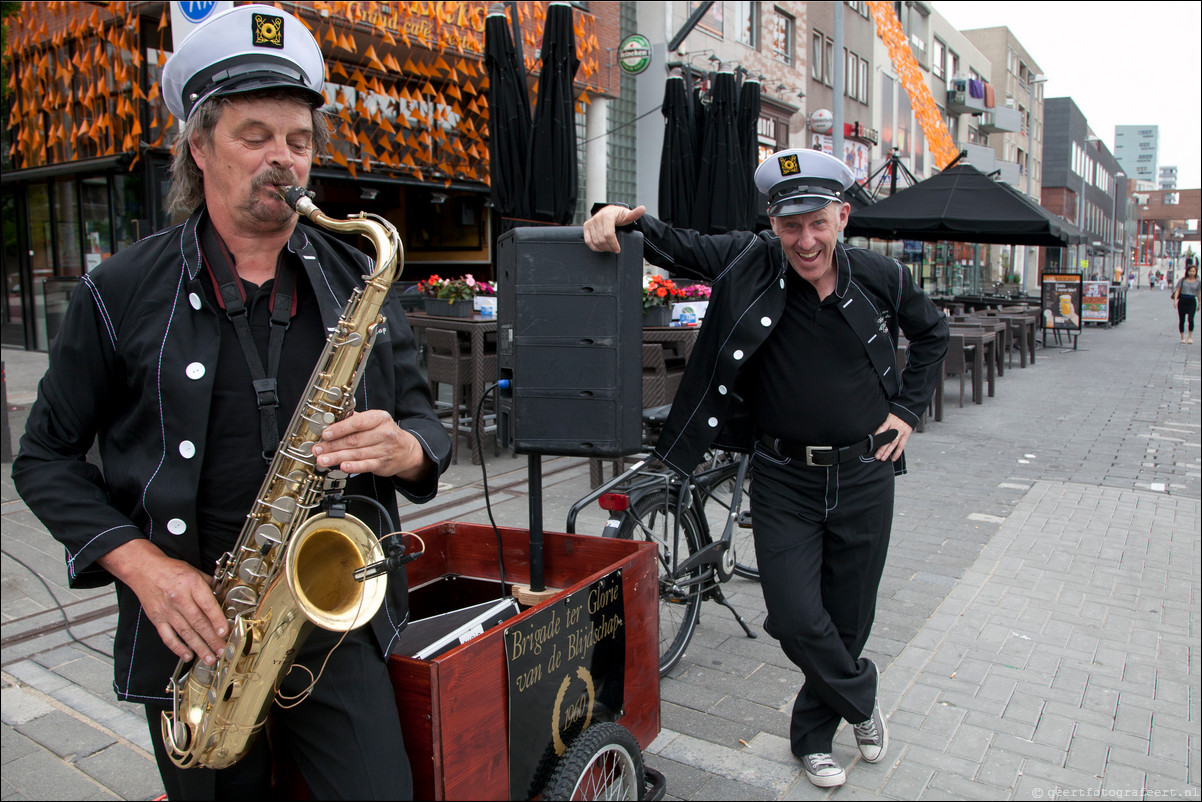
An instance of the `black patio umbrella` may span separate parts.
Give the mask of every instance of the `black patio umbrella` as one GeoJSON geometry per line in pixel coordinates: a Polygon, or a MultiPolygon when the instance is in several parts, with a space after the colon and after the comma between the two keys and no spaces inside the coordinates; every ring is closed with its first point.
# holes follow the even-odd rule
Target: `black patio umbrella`
{"type": "Polygon", "coordinates": [[[499,9],[486,16],[484,56],[489,79],[488,99],[489,111],[489,142],[491,199],[499,214],[511,218],[529,218],[530,211],[526,193],[528,156],[531,131],[531,116],[524,67],[518,63],[518,57],[509,32],[509,23],[503,11],[499,9]]]}
{"type": "Polygon", "coordinates": [[[579,66],[574,35],[572,5],[562,2],[552,2],[548,8],[541,50],[542,71],[539,77],[537,104],[534,112],[527,184],[533,218],[559,224],[568,224],[574,215],[578,188],[577,149],[575,118],[574,78],[579,66]]]}
{"type": "Polygon", "coordinates": [[[719,72],[714,79],[701,145],[697,186],[697,197],[692,220],[694,228],[703,233],[723,233],[739,229],[747,214],[745,207],[750,204],[742,167],[744,160],[739,144],[737,92],[733,72],[719,72]]]}
{"type": "Polygon", "coordinates": [[[697,189],[697,156],[695,148],[691,105],[688,101],[684,78],[675,74],[667,79],[662,110],[665,120],[664,140],[661,155],[658,202],[660,219],[679,228],[692,228],[691,217],[697,189]]]}
{"type": "Polygon", "coordinates": [[[755,223],[757,190],[754,183],[754,174],[759,164],[758,141],[758,124],[761,102],[761,83],[757,80],[745,80],[739,89],[737,120],[740,147],[742,151],[742,168],[747,202],[743,205],[744,213],[739,229],[752,230],[755,223]]]}
{"type": "Polygon", "coordinates": [[[995,181],[967,163],[956,165],[870,206],[852,211],[846,230],[847,236],[856,236],[927,241],[946,241],[1062,247],[1086,240],[1079,229],[1031,201],[1004,183],[995,181]]]}

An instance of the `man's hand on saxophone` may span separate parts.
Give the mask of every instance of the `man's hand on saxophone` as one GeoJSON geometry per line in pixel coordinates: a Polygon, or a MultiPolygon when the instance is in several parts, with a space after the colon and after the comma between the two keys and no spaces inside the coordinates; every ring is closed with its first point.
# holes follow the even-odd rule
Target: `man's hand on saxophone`
{"type": "Polygon", "coordinates": [[[396,424],[391,415],[382,410],[370,410],[354,414],[324,429],[322,442],[314,447],[313,452],[320,468],[336,468],[348,474],[371,473],[386,477],[395,476],[407,481],[417,481],[435,468],[434,463],[428,458],[416,437],[396,424]]]}
{"type": "Polygon", "coordinates": [[[111,574],[130,588],[137,596],[144,612],[167,647],[181,659],[188,660],[195,654],[206,664],[212,665],[225,643],[227,623],[212,589],[212,578],[185,562],[168,557],[149,540],[136,539],[117,547],[100,558],[98,562],[111,574]]]}

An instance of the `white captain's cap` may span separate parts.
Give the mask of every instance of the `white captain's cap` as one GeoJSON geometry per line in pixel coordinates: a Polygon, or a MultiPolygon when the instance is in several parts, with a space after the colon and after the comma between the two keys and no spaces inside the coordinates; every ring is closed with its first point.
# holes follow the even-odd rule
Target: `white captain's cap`
{"type": "Polygon", "coordinates": [[[821,209],[833,201],[842,201],[841,194],[854,183],[854,174],[841,160],[820,151],[794,148],[775,153],[760,164],[755,173],[755,182],[758,189],[769,197],[768,216],[777,217],[801,214],[821,209]]]}
{"type": "Polygon", "coordinates": [[[276,87],[306,89],[315,107],[323,104],[324,59],[316,40],[302,22],[293,15],[271,6],[252,4],[235,7],[214,17],[191,32],[167,61],[162,75],[162,95],[169,110],[178,119],[186,121],[204,99],[276,87]]]}

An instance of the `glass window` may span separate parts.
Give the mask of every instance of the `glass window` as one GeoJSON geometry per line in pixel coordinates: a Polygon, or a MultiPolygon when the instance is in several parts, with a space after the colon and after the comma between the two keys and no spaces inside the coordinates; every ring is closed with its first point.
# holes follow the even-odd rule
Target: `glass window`
{"type": "Polygon", "coordinates": [[[819,32],[813,32],[811,42],[811,77],[818,82],[823,80],[822,60],[823,50],[823,35],[819,32]]]}
{"type": "Polygon", "coordinates": [[[824,39],[824,83],[829,86],[833,86],[834,62],[835,57],[833,40],[829,39],[824,39]]]}
{"type": "MultiPolygon", "coordinates": [[[[698,28],[709,32],[720,38],[723,36],[723,17],[724,3],[715,2],[703,16],[698,24],[698,28]]],[[[689,4],[689,13],[692,14],[700,5],[699,0],[691,0],[689,4]]]]}
{"type": "Polygon", "coordinates": [[[53,185],[53,206],[55,225],[55,240],[58,250],[57,269],[56,274],[60,276],[81,276],[83,262],[80,247],[80,232],[79,213],[75,191],[75,180],[69,177],[56,180],[53,185]]]}
{"type": "MultiPolygon", "coordinates": [[[[19,329],[24,320],[22,302],[20,239],[18,229],[17,198],[15,189],[5,188],[1,196],[0,217],[3,221],[3,263],[5,294],[3,306],[0,310],[2,322],[19,329]]],[[[24,345],[23,337],[14,344],[24,345]]],[[[9,344],[6,337],[5,344],[9,344]]]]}
{"type": "Polygon", "coordinates": [[[774,11],[773,30],[773,54],[776,59],[786,64],[792,64],[794,55],[793,44],[795,22],[793,17],[778,8],[774,11]]]}
{"type": "Polygon", "coordinates": [[[135,242],[150,231],[141,229],[149,223],[144,219],[141,188],[143,179],[142,172],[130,173],[118,173],[113,176],[113,197],[115,201],[115,236],[114,249],[118,251],[135,242]]]}
{"type": "Polygon", "coordinates": [[[865,104],[869,104],[869,65],[866,59],[859,59],[858,88],[858,99],[865,104]]]}
{"type": "Polygon", "coordinates": [[[955,78],[960,69],[960,57],[953,51],[949,51],[950,59],[948,77],[947,75],[949,81],[955,78]]]}
{"type": "Polygon", "coordinates": [[[933,51],[931,65],[932,73],[940,80],[946,80],[946,47],[944,43],[937,38],[933,39],[933,51]]]}
{"type": "Polygon", "coordinates": [[[81,179],[82,216],[84,231],[84,267],[88,273],[112,254],[112,230],[110,222],[109,188],[107,178],[102,175],[81,179]]]}
{"type": "Polygon", "coordinates": [[[759,37],[760,19],[759,2],[743,0],[738,0],[733,3],[735,35],[737,41],[747,46],[759,50],[759,37]]]}
{"type": "Polygon", "coordinates": [[[46,281],[53,279],[53,234],[51,221],[49,191],[46,183],[29,184],[26,193],[26,203],[28,216],[31,275],[31,293],[34,305],[32,312],[35,328],[35,347],[46,349],[46,336],[44,320],[44,299],[43,288],[46,281]]]}

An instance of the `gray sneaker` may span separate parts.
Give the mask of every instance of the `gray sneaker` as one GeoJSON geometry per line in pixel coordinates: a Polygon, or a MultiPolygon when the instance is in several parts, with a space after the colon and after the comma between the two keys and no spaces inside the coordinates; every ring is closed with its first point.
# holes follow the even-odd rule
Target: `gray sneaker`
{"type": "Polygon", "coordinates": [[[806,775],[810,782],[815,786],[824,788],[840,786],[845,783],[846,775],[843,768],[830,753],[813,753],[805,755],[801,758],[806,775]]]}
{"type": "Polygon", "coordinates": [[[878,699],[874,704],[873,714],[868,720],[860,724],[854,725],[853,729],[858,746],[864,760],[870,763],[876,763],[883,759],[888,745],[888,736],[886,722],[881,712],[878,699]]]}

